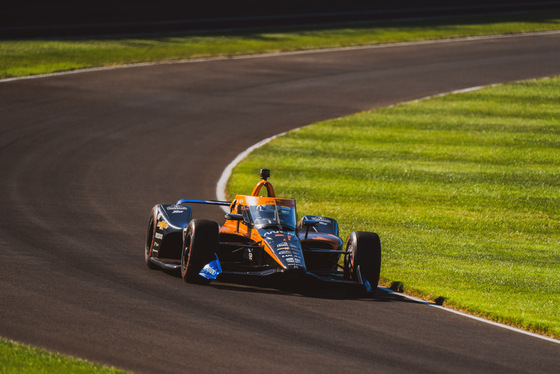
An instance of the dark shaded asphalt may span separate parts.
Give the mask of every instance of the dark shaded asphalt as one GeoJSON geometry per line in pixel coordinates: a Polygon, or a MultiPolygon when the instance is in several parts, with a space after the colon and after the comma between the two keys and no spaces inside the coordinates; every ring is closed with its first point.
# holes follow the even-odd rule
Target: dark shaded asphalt
{"type": "Polygon", "coordinates": [[[560,8],[560,1],[546,0],[535,1],[519,0],[426,0],[420,2],[413,0],[340,1],[336,0],[285,0],[273,3],[251,0],[225,1],[221,0],[207,0],[195,3],[182,0],[159,0],[155,8],[153,0],[98,0],[94,2],[78,2],[71,0],[26,0],[4,4],[0,13],[0,39],[17,38],[27,38],[95,36],[111,34],[144,34],[149,33],[218,31],[225,29],[241,31],[248,28],[299,26],[303,27],[346,23],[383,21],[400,19],[460,16],[530,11],[554,10],[560,8]]]}
{"type": "MultiPolygon", "coordinates": [[[[0,335],[35,345],[140,372],[341,372],[552,372],[560,368],[560,346],[378,292],[374,299],[349,299],[339,290],[311,289],[300,295],[285,290],[219,283],[208,286],[187,285],[179,278],[161,271],[150,271],[143,262],[143,243],[148,214],[155,202],[174,202],[180,198],[214,198],[215,185],[223,169],[239,152],[268,136],[320,120],[452,90],[494,83],[560,74],[560,34],[381,48],[127,68],[0,83],[0,204],[2,211],[0,234],[0,335]]],[[[221,211],[197,207],[195,215],[221,219],[221,211]]]]}

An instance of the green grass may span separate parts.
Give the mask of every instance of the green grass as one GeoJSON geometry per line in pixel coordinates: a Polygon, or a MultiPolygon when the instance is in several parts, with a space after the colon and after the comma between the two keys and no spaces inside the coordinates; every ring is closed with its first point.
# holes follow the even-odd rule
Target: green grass
{"type": "Polygon", "coordinates": [[[504,15],[478,16],[422,21],[403,21],[323,28],[288,28],[276,31],[248,31],[239,33],[133,37],[125,38],[88,38],[57,40],[16,40],[0,41],[0,78],[15,77],[85,68],[145,62],[167,61],[205,57],[230,56],[333,47],[341,47],[471,36],[560,30],[560,10],[504,15]]]}
{"type": "Polygon", "coordinates": [[[5,339],[0,338],[0,373],[8,373],[12,374],[19,373],[31,374],[64,373],[127,373],[127,372],[113,368],[91,363],[87,361],[49,352],[38,348],[34,348],[5,339]]]}
{"type": "Polygon", "coordinates": [[[258,149],[236,167],[228,185],[231,194],[248,194],[263,166],[272,169],[272,181],[279,196],[297,198],[299,214],[317,214],[337,218],[344,238],[353,230],[375,231],[381,236],[383,250],[382,281],[386,286],[401,281],[405,291],[433,300],[444,298],[446,305],[539,333],[560,338],[560,182],[560,78],[509,84],[361,113],[312,125],[289,133],[258,149]]]}

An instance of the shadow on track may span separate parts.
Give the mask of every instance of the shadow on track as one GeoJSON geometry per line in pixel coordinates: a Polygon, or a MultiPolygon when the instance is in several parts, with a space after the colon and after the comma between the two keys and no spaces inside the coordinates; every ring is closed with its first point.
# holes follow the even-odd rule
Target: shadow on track
{"type": "MultiPolygon", "coordinates": [[[[214,281],[207,286],[226,291],[246,293],[275,294],[280,295],[332,300],[358,300],[366,302],[400,302],[417,304],[422,302],[409,299],[400,294],[377,288],[374,293],[361,294],[356,286],[344,284],[322,282],[311,278],[291,279],[247,278],[231,277],[218,281],[214,281]]],[[[176,278],[181,278],[180,272],[171,270],[162,270],[161,271],[176,278]]]]}
{"type": "Polygon", "coordinates": [[[252,280],[242,281],[238,280],[226,283],[224,282],[213,282],[208,286],[223,290],[234,292],[275,294],[319,299],[334,300],[357,300],[365,302],[374,302],[378,303],[395,302],[400,302],[417,304],[422,302],[409,299],[399,294],[378,288],[372,293],[362,294],[354,287],[348,287],[348,285],[326,283],[318,281],[310,280],[298,283],[286,283],[278,281],[258,280],[252,280]]]}

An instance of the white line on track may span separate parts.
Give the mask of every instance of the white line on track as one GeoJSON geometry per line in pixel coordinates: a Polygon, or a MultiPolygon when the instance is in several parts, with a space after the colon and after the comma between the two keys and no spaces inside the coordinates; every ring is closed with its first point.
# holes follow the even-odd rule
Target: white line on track
{"type": "Polygon", "coordinates": [[[268,53],[252,55],[229,56],[223,57],[214,57],[158,62],[149,62],[102,67],[87,68],[68,71],[19,77],[0,79],[0,83],[20,80],[33,79],[81,73],[102,71],[136,67],[174,64],[197,63],[211,61],[232,60],[262,58],[293,55],[323,53],[343,51],[359,50],[408,46],[453,43],[469,41],[474,41],[515,38],[520,37],[528,37],[544,35],[560,35],[560,30],[555,31],[537,32],[502,35],[497,35],[466,37],[432,40],[408,42],[381,44],[359,46],[330,48],[306,50],[283,52],[268,53]]]}
{"type": "MultiPolygon", "coordinates": [[[[422,304],[465,317],[481,322],[506,329],[515,332],[554,343],[560,344],[560,340],[533,333],[507,325],[499,323],[469,314],[452,309],[446,308],[437,304],[423,300],[401,293],[396,292],[386,288],[378,287],[378,288],[390,293],[415,301],[422,304]]],[[[227,200],[225,191],[227,183],[232,171],[236,165],[248,156],[254,150],[261,147],[276,138],[287,134],[284,132],[268,138],[250,147],[238,155],[224,170],[220,178],[216,188],[217,200],[227,200]]],[[[496,86],[496,83],[488,86],[479,86],[447,92],[425,97],[420,99],[414,100],[412,102],[422,101],[437,97],[474,91],[487,87],[496,86]]],[[[222,207],[227,212],[227,207],[222,207]]]]}
{"type": "Polygon", "coordinates": [[[432,307],[448,312],[452,313],[475,320],[481,322],[516,332],[551,342],[553,343],[560,344],[560,340],[540,335],[523,330],[507,325],[502,324],[479,317],[459,311],[452,309],[446,308],[440,305],[423,300],[401,293],[382,287],[377,287],[386,292],[391,293],[410,300],[432,307]]]}
{"type": "MultiPolygon", "coordinates": [[[[216,192],[217,200],[223,201],[227,200],[226,192],[226,188],[227,182],[229,178],[234,167],[245,158],[254,150],[261,147],[272,140],[276,138],[285,134],[285,132],[273,136],[263,140],[247,149],[239,154],[224,170],[217,184],[216,188],[216,192]]],[[[228,212],[228,207],[221,207],[224,211],[228,212]]]]}

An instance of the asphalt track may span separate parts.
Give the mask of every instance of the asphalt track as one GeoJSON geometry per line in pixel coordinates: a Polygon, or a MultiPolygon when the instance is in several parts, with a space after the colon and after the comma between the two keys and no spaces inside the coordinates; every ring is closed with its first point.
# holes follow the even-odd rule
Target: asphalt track
{"type": "MultiPolygon", "coordinates": [[[[2,211],[0,234],[0,335],[9,338],[138,372],[160,373],[197,372],[431,372],[533,372],[552,373],[560,367],[560,345],[506,330],[381,292],[371,299],[353,299],[337,289],[310,288],[299,294],[285,289],[218,283],[208,286],[187,285],[174,275],[148,269],[142,261],[145,226],[151,206],[159,202],[173,202],[180,198],[213,198],[220,173],[237,154],[266,137],[316,121],[448,91],[487,84],[560,74],[560,34],[542,35],[364,49],[136,67],[82,73],[0,83],[0,165],[1,169],[0,204],[2,211]]],[[[197,208],[194,214],[219,220],[223,213],[215,208],[197,208]]]]}

